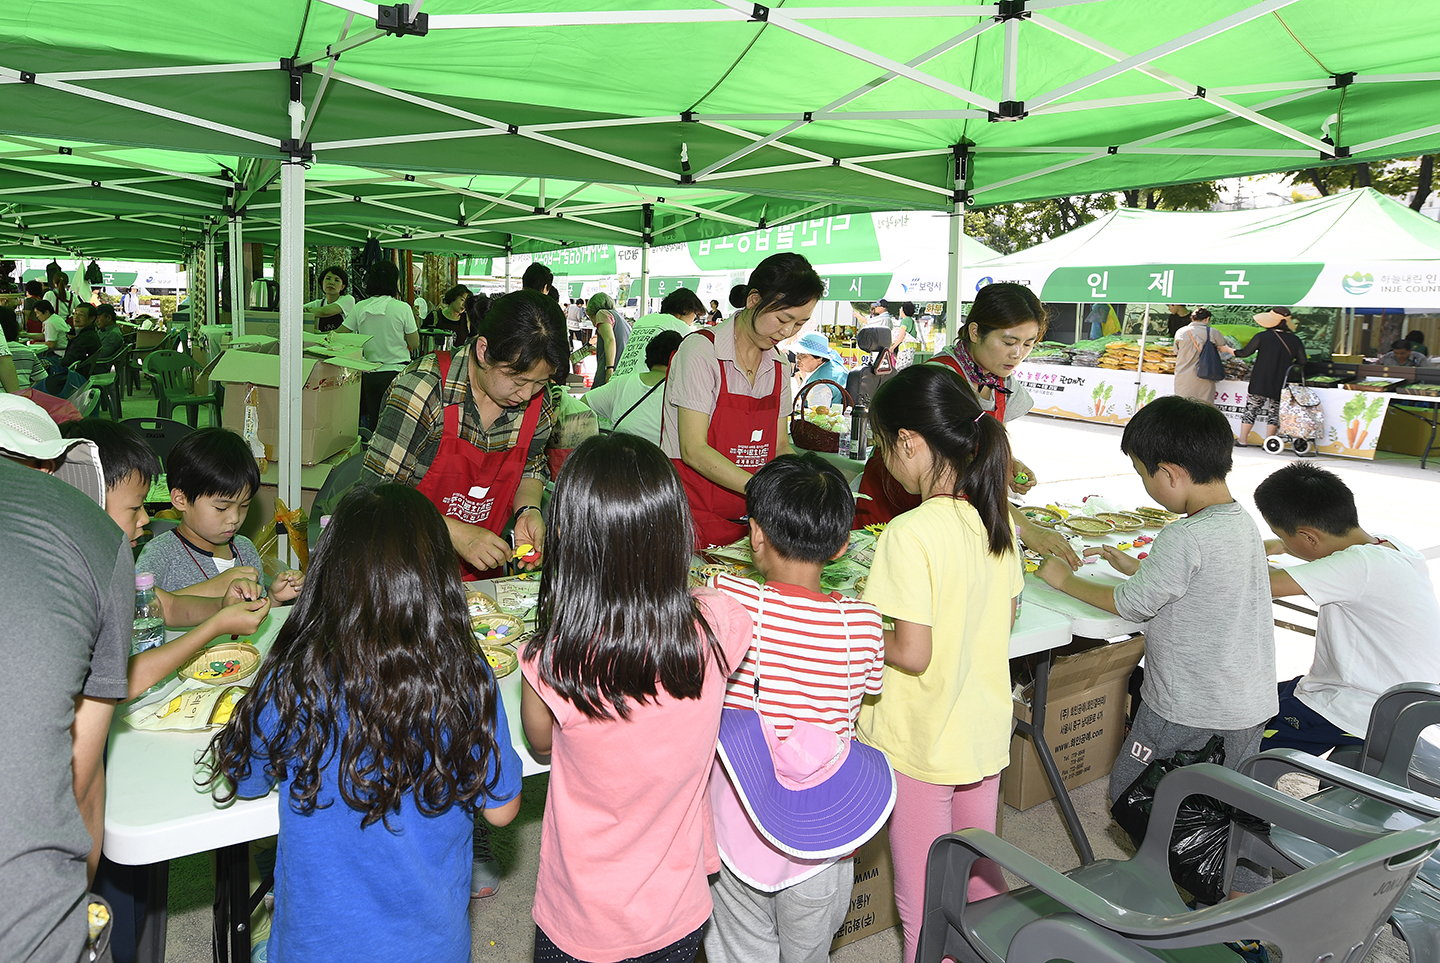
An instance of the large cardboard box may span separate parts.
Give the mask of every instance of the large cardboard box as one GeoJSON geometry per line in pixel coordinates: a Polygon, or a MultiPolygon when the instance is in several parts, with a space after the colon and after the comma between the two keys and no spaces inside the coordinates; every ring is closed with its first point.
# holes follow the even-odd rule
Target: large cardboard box
{"type": "Polygon", "coordinates": [[[888,836],[888,826],[856,851],[854,882],[848,914],[832,941],[830,951],[898,925],[899,919],[894,898],[894,875],[888,836]]]}
{"type": "MultiPolygon", "coordinates": [[[[1116,643],[1102,645],[1074,654],[1054,657],[1050,672],[1044,734],[1068,790],[1109,774],[1120,747],[1126,716],[1128,679],[1145,652],[1143,636],[1116,643]]],[[[1012,737],[1010,763],[1002,776],[1002,793],[1005,804],[1022,811],[1054,796],[1031,740],[1018,734],[1012,737]]],[[[1019,698],[1014,703],[1014,715],[1022,721],[1031,721],[1031,707],[1019,698]]]]}
{"type": "MultiPolygon", "coordinates": [[[[360,350],[344,344],[337,347],[308,346],[302,358],[301,422],[301,463],[309,466],[350,447],[357,440],[361,373],[377,366],[345,352],[360,350]]],[[[246,399],[253,385],[256,394],[258,421],[256,436],[265,448],[266,459],[275,460],[279,442],[279,349],[277,340],[247,340],[247,344],[233,344],[210,365],[207,372],[210,381],[226,384],[221,425],[241,433],[245,431],[246,399]]]]}

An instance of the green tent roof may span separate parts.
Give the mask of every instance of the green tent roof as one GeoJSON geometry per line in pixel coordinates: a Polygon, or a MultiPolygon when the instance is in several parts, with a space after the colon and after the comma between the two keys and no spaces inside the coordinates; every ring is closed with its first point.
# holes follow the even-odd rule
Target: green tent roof
{"type": "MultiPolygon", "coordinates": [[[[1440,150],[1440,50],[1423,24],[1437,22],[1440,0],[1359,8],[1350,0],[1214,0],[1185,4],[1132,0],[1022,0],[959,6],[913,6],[889,0],[797,0],[770,6],[730,0],[430,0],[404,37],[377,27],[377,15],[395,10],[361,0],[170,0],[159,9],[170,30],[139,22],[134,4],[120,0],[17,0],[0,6],[0,86],[5,86],[0,174],[66,170],[112,194],[111,179],[85,176],[90,164],[156,167],[128,203],[184,219],[225,208],[223,187],[193,177],[238,181],[235,197],[262,236],[274,201],[261,194],[291,153],[289,99],[296,92],[309,171],[312,243],[385,228],[464,253],[479,253],[506,232],[533,246],[623,240],[641,227],[637,206],[607,208],[606,184],[654,199],[659,231],[722,233],[739,227],[665,207],[683,189],[731,193],[701,204],[751,224],[819,211],[948,209],[956,195],[979,205],[1287,169],[1339,160],[1378,159],[1440,150]],[[515,217],[491,234],[460,230],[457,199],[469,190],[496,199],[520,184],[515,217]],[[591,221],[626,230],[553,222],[591,206],[591,221]],[[98,142],[139,149],[98,153],[82,146],[98,142]],[[211,195],[210,206],[192,204],[196,190],[211,195]],[[167,194],[184,210],[164,211],[167,194]]],[[[0,182],[0,204],[19,203],[22,223],[41,218],[33,203],[109,214],[78,189],[17,195],[0,182]]]]}

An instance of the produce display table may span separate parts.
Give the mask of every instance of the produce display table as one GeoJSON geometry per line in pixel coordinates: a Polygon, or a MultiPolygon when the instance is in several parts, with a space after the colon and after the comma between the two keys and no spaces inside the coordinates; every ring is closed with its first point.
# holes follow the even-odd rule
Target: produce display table
{"type": "MultiPolygon", "coordinates": [[[[1156,398],[1174,394],[1174,375],[1153,372],[1027,362],[1016,368],[1016,376],[1035,398],[1035,412],[1061,418],[1124,426],[1142,406],[1156,398]]],[[[1334,387],[1313,389],[1321,399],[1324,425],[1318,448],[1319,453],[1373,460],[1390,401],[1425,402],[1424,398],[1387,392],[1360,392],[1334,387]]],[[[1248,397],[1248,383],[1236,381],[1217,382],[1215,403],[1237,434],[1248,397]]]]}

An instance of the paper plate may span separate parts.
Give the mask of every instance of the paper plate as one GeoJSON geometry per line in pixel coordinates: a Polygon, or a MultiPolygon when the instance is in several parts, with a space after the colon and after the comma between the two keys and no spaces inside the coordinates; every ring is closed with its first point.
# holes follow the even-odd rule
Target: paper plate
{"type": "Polygon", "coordinates": [[[513,645],[525,632],[524,622],[516,616],[498,612],[471,618],[472,631],[477,642],[483,645],[513,645]]]}
{"type": "Polygon", "coordinates": [[[518,656],[506,646],[482,645],[479,650],[489,664],[496,679],[504,678],[518,668],[518,656]]]}
{"type": "Polygon", "coordinates": [[[236,682],[253,674],[261,663],[261,654],[255,647],[247,642],[228,642],[205,648],[178,669],[181,677],[198,681],[208,685],[224,685],[236,682]]]}

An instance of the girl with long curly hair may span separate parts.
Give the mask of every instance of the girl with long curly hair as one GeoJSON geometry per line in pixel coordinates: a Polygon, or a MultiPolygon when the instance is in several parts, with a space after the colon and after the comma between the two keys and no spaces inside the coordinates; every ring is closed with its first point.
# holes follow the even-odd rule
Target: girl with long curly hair
{"type": "Polygon", "coordinates": [[[453,548],[441,515],[425,496],[405,485],[385,484],[353,491],[338,505],[312,557],[306,583],[246,698],[211,743],[210,771],[217,799],[265,796],[278,782],[281,793],[274,915],[268,950],[271,959],[469,960],[471,941],[468,914],[473,822],[477,811],[493,826],[510,822],[519,810],[521,769],[491,671],[475,649],[453,548]]]}

